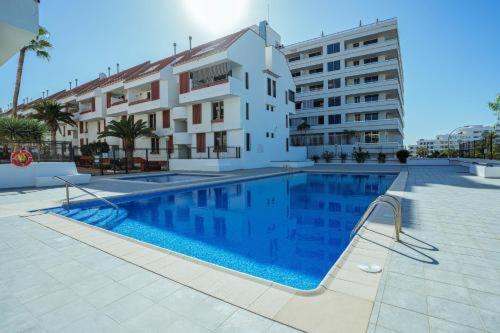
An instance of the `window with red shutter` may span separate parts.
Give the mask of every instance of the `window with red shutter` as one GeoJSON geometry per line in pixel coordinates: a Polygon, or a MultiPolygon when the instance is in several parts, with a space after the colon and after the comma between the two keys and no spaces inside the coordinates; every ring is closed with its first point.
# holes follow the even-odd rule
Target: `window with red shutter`
{"type": "Polygon", "coordinates": [[[171,135],[169,136],[168,137],[167,144],[167,148],[169,152],[169,153],[173,153],[174,147],[173,136],[171,135]]]}
{"type": "Polygon", "coordinates": [[[95,98],[96,97],[92,98],[91,103],[91,111],[95,111],[96,110],[95,107],[95,98]]]}
{"type": "Polygon", "coordinates": [[[163,128],[170,128],[170,110],[165,110],[162,112],[162,116],[163,128]]]}
{"type": "Polygon", "coordinates": [[[111,94],[109,91],[106,95],[106,102],[107,108],[111,107],[111,94]]]}
{"type": "Polygon", "coordinates": [[[159,81],[155,81],[151,83],[151,100],[158,100],[160,97],[160,93],[159,89],[160,85],[159,81]]]}
{"type": "Polygon", "coordinates": [[[84,126],[83,122],[79,122],[79,132],[82,133],[84,132],[84,126]]]}
{"type": "Polygon", "coordinates": [[[195,124],[201,124],[202,120],[201,105],[202,104],[196,104],[192,106],[192,123],[195,124]]]}
{"type": "Polygon", "coordinates": [[[196,142],[197,152],[200,153],[205,152],[205,145],[206,147],[205,140],[205,133],[197,133],[196,136],[196,142]]]}
{"type": "Polygon", "coordinates": [[[182,93],[186,93],[190,91],[189,80],[189,72],[184,72],[179,75],[179,91],[182,95],[182,93]]]}

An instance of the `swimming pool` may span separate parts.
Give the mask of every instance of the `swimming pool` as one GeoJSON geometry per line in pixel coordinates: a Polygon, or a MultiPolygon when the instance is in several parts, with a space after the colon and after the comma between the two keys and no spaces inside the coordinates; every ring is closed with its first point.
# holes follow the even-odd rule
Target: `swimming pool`
{"type": "Polygon", "coordinates": [[[121,180],[136,181],[146,182],[159,183],[168,183],[175,182],[192,180],[196,180],[205,178],[216,177],[212,175],[206,175],[184,174],[167,174],[165,175],[154,175],[146,176],[130,177],[116,178],[121,180]]]}
{"type": "Polygon", "coordinates": [[[393,174],[349,175],[333,174],[298,173],[174,191],[123,197],[113,201],[120,207],[119,211],[99,206],[101,202],[89,202],[73,205],[69,211],[63,208],[49,209],[53,212],[167,249],[208,262],[301,290],[309,290],[317,287],[350,242],[350,231],[371,202],[379,195],[384,193],[397,176],[393,174]]]}

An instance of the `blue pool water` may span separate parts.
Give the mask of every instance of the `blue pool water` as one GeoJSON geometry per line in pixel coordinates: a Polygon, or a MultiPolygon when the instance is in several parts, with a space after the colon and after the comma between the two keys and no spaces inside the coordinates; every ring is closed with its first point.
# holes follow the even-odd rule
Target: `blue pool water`
{"type": "Polygon", "coordinates": [[[160,183],[166,183],[191,180],[213,177],[213,176],[208,175],[174,174],[168,174],[166,175],[140,176],[141,177],[130,177],[118,178],[122,180],[135,181],[147,182],[160,183]]]}
{"type": "Polygon", "coordinates": [[[97,207],[101,203],[91,202],[72,206],[70,210],[54,207],[53,212],[127,236],[228,268],[249,274],[298,289],[307,290],[316,288],[349,243],[351,230],[369,204],[379,195],[384,193],[397,176],[392,174],[374,175],[354,175],[299,173],[283,176],[277,176],[227,184],[201,187],[191,189],[125,197],[113,201],[120,207],[119,211],[104,207],[97,207]]]}

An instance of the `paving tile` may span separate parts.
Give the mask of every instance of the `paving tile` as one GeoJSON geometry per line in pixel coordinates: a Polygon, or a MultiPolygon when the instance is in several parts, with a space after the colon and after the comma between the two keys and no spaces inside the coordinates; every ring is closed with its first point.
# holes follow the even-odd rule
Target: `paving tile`
{"type": "Polygon", "coordinates": [[[498,314],[498,312],[494,312],[486,310],[480,309],[479,312],[485,327],[488,332],[500,332],[500,317],[498,314]]]}
{"type": "Polygon", "coordinates": [[[216,330],[216,332],[221,333],[231,333],[235,332],[244,333],[265,332],[269,330],[273,323],[271,320],[265,318],[250,312],[242,310],[238,310],[228,319],[219,327],[216,330]]]}
{"type": "Polygon", "coordinates": [[[71,285],[70,288],[76,293],[81,296],[84,296],[94,292],[97,290],[102,288],[114,282],[111,278],[109,278],[101,274],[95,274],[82,281],[76,283],[71,285]]]}
{"type": "Polygon", "coordinates": [[[182,287],[182,285],[178,283],[162,277],[150,284],[145,286],[138,290],[138,294],[139,293],[157,303],[166,297],[170,295],[182,287]]]}
{"type": "Polygon", "coordinates": [[[463,325],[479,329],[483,328],[477,309],[471,306],[435,297],[429,296],[428,299],[428,309],[429,315],[435,317],[439,318],[463,325]]]}
{"type": "Polygon", "coordinates": [[[146,270],[141,270],[136,273],[120,281],[120,285],[121,284],[127,287],[132,290],[137,290],[142,288],[158,280],[160,276],[154,273],[150,272],[146,270]]]}
{"type": "Polygon", "coordinates": [[[77,301],[81,298],[77,294],[72,291],[68,289],[62,289],[46,295],[35,299],[24,304],[24,305],[33,315],[37,317],[63,306],[68,303],[77,301]]]}
{"type": "Polygon", "coordinates": [[[112,333],[127,332],[125,328],[121,327],[119,324],[109,317],[105,315],[98,313],[94,312],[87,315],[67,326],[62,331],[76,333],[101,332],[112,333]]]}
{"type": "Polygon", "coordinates": [[[431,280],[450,284],[460,286],[465,286],[465,282],[462,274],[433,268],[425,268],[424,271],[425,278],[431,280]]]}
{"type": "Polygon", "coordinates": [[[168,327],[174,324],[177,319],[178,319],[179,315],[161,306],[157,305],[153,305],[153,306],[138,315],[131,318],[123,323],[123,326],[130,331],[135,332],[145,332],[152,333],[156,332],[161,333],[166,331],[168,327]]]}
{"type": "Polygon", "coordinates": [[[479,308],[486,310],[490,310],[499,313],[498,315],[500,316],[500,296],[495,294],[483,292],[471,289],[469,292],[473,305],[479,308]]]}
{"type": "Polygon", "coordinates": [[[382,303],[384,303],[399,307],[405,309],[417,312],[424,314],[427,314],[427,301],[426,296],[409,291],[397,288],[390,287],[386,287],[382,299],[382,303]]]}
{"type": "Polygon", "coordinates": [[[85,296],[84,297],[87,301],[97,308],[101,308],[118,300],[133,292],[132,290],[120,284],[115,282],[95,291],[92,293],[85,296]]]}
{"type": "Polygon", "coordinates": [[[118,282],[131,276],[140,271],[141,271],[141,268],[135,265],[128,263],[122,263],[122,265],[113,268],[103,273],[105,274],[105,275],[118,282]]]}
{"type": "Polygon", "coordinates": [[[444,283],[430,280],[426,280],[426,285],[427,289],[426,294],[432,296],[443,298],[461,303],[467,304],[471,304],[471,302],[468,290],[466,288],[444,283]]]}
{"type": "Polygon", "coordinates": [[[440,319],[432,317],[429,317],[430,333],[447,333],[451,332],[456,333],[474,333],[485,332],[483,331],[474,329],[468,326],[464,326],[440,319]]]}
{"type": "Polygon", "coordinates": [[[296,333],[301,332],[289,326],[284,325],[277,322],[273,322],[267,333],[296,333]]]}
{"type": "Polygon", "coordinates": [[[52,332],[58,331],[76,321],[93,313],[97,314],[96,310],[88,303],[80,299],[66,304],[65,305],[45,314],[39,318],[42,325],[47,331],[52,332]]]}
{"type": "Polygon", "coordinates": [[[133,293],[119,299],[112,303],[102,308],[102,311],[117,322],[122,323],[130,318],[135,315],[140,314],[155,304],[149,299],[137,293],[133,293]]]}
{"type": "Polygon", "coordinates": [[[387,304],[381,304],[377,326],[383,326],[384,328],[398,332],[429,332],[429,323],[426,315],[397,307],[387,304]]]}

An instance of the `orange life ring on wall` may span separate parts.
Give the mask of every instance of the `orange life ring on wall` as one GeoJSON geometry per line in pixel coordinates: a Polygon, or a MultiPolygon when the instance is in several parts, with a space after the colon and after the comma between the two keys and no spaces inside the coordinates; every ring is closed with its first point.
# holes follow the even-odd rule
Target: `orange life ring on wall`
{"type": "Polygon", "coordinates": [[[16,150],[15,151],[11,153],[11,158],[10,156],[11,163],[19,167],[25,167],[29,165],[30,165],[33,160],[33,158],[31,154],[28,150],[16,150]]]}

